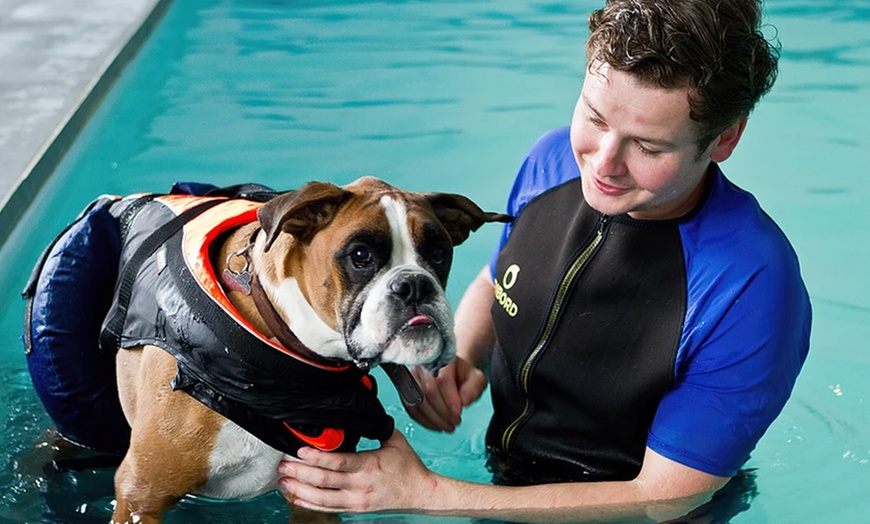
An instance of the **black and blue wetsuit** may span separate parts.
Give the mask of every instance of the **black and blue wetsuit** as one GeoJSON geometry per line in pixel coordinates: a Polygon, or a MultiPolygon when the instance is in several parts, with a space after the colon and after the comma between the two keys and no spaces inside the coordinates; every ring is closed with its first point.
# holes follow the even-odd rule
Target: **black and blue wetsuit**
{"type": "Polygon", "coordinates": [[[651,222],[600,214],[585,202],[567,128],[548,133],[536,143],[521,168],[511,192],[507,211],[518,218],[505,227],[499,247],[490,265],[497,298],[492,310],[498,341],[490,373],[494,415],[486,437],[497,482],[512,483],[632,479],[639,473],[646,446],[674,461],[717,476],[734,476],[787,400],[808,351],[811,310],[794,251],[775,223],[762,211],[754,197],[730,183],[715,164],[710,165],[704,198],[690,214],[678,219],[651,222]]]}

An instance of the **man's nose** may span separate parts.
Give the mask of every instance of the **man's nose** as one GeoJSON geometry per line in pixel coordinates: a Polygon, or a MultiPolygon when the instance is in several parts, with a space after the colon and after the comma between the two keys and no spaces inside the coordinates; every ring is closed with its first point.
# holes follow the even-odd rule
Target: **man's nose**
{"type": "Polygon", "coordinates": [[[611,133],[605,133],[599,138],[597,150],[592,158],[593,168],[597,175],[604,177],[620,176],[626,172],[623,156],[622,145],[619,139],[611,133]]]}

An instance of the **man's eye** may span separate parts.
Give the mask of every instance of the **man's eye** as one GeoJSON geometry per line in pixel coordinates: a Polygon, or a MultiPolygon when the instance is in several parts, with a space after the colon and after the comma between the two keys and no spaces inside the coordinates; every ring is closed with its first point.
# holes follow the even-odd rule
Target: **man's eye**
{"type": "Polygon", "coordinates": [[[646,147],[640,142],[636,142],[636,146],[641,153],[646,156],[654,157],[660,154],[660,151],[652,150],[646,147]]]}
{"type": "Polygon", "coordinates": [[[356,268],[363,268],[368,265],[372,262],[372,255],[369,249],[365,247],[357,247],[352,250],[350,256],[351,261],[356,268]]]}

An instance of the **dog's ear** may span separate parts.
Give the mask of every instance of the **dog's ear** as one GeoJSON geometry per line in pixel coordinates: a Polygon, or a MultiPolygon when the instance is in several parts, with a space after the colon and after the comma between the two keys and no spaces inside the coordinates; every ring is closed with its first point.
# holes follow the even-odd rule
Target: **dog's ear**
{"type": "Polygon", "coordinates": [[[265,250],[268,251],[281,232],[290,234],[303,243],[309,242],[316,232],[329,224],[339,206],[352,194],[334,184],[319,182],[309,182],[299,189],[285,193],[265,203],[258,211],[258,219],[263,230],[267,234],[265,250]]]}
{"type": "Polygon", "coordinates": [[[454,246],[458,245],[465,241],[471,232],[476,230],[483,224],[489,222],[509,222],[513,220],[512,216],[498,213],[484,212],[470,199],[462,195],[445,193],[425,193],[423,196],[432,208],[440,221],[447,231],[454,246]]]}

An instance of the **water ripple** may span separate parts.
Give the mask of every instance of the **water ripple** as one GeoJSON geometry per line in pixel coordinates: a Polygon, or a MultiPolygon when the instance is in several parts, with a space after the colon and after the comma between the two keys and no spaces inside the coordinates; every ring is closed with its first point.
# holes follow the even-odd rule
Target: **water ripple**
{"type": "Polygon", "coordinates": [[[870,85],[857,83],[836,82],[832,82],[822,83],[808,83],[786,84],[777,88],[779,92],[796,92],[800,93],[815,92],[829,92],[852,93],[858,93],[867,90],[870,85]]]}
{"type": "Polygon", "coordinates": [[[798,62],[816,63],[828,65],[846,65],[850,66],[870,64],[870,56],[867,56],[867,52],[870,47],[870,39],[852,44],[826,47],[819,47],[805,50],[793,49],[786,49],[781,52],[782,59],[798,62]]]}
{"type": "Polygon", "coordinates": [[[415,132],[401,132],[377,134],[365,134],[357,135],[356,138],[364,140],[386,141],[387,140],[403,140],[430,137],[435,137],[455,135],[461,135],[465,130],[458,128],[450,128],[446,129],[421,131],[415,132]]]}
{"type": "Polygon", "coordinates": [[[769,2],[765,4],[765,11],[769,16],[784,17],[811,18],[821,17],[830,18],[842,21],[851,21],[866,22],[870,17],[870,8],[865,0],[809,0],[801,2],[769,2]]]}

